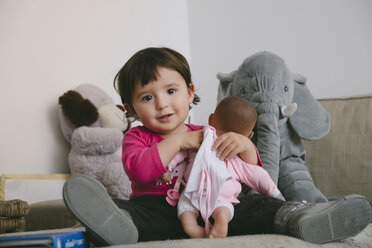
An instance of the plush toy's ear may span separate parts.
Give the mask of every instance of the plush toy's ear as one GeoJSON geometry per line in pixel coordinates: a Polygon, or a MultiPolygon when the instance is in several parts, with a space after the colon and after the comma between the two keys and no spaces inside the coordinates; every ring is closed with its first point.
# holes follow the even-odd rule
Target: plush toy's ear
{"type": "Polygon", "coordinates": [[[298,74],[291,74],[295,81],[294,86],[295,86],[293,100],[298,106],[296,111],[293,115],[289,117],[289,121],[291,125],[296,132],[302,139],[307,140],[315,140],[323,137],[329,132],[330,128],[330,118],[328,113],[321,105],[312,95],[306,84],[306,78],[298,74]]]}
{"type": "Polygon", "coordinates": [[[307,79],[306,77],[300,74],[296,73],[291,73],[291,75],[294,81],[300,84],[302,84],[306,83],[307,79]]]}
{"type": "Polygon", "coordinates": [[[65,116],[71,123],[77,127],[88,126],[94,123],[98,118],[98,113],[97,109],[88,99],[84,99],[78,92],[71,90],[59,97],[59,103],[65,116]]]}
{"type": "Polygon", "coordinates": [[[221,82],[219,82],[217,98],[217,103],[218,103],[227,96],[230,96],[232,93],[231,88],[231,84],[234,78],[236,71],[233,71],[233,72],[226,74],[222,73],[218,73],[217,75],[217,79],[221,82]]]}

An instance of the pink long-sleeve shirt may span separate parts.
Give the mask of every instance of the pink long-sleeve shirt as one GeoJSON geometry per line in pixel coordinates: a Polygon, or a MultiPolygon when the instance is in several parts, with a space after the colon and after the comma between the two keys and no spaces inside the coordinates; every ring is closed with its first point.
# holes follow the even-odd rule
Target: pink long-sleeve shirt
{"type": "MultiPolygon", "coordinates": [[[[142,195],[156,194],[157,195],[166,195],[169,188],[173,188],[175,182],[177,178],[172,178],[172,184],[158,184],[156,180],[167,171],[167,167],[162,164],[157,145],[163,138],[156,134],[152,133],[142,125],[138,127],[134,127],[125,134],[122,147],[123,150],[122,157],[123,166],[126,173],[131,181],[132,193],[129,198],[136,197],[142,195]]],[[[204,128],[203,126],[188,124],[189,131],[196,131],[204,128]]]]}

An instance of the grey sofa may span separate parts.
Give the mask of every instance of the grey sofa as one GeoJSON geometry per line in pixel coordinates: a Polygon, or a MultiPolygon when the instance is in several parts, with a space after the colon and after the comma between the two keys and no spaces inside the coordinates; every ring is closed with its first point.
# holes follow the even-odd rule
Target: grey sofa
{"type": "MultiPolygon", "coordinates": [[[[372,200],[372,95],[343,98],[322,99],[318,101],[329,111],[331,118],[331,132],[321,140],[304,143],[307,153],[307,164],[316,184],[326,196],[335,197],[354,193],[363,195],[372,200]]],[[[311,244],[295,238],[281,235],[250,235],[230,237],[223,239],[193,239],[158,241],[116,246],[114,247],[175,247],[179,248],[186,247],[253,247],[257,248],[264,247],[366,247],[372,247],[372,223],[364,231],[354,237],[339,241],[320,245],[311,244]]],[[[29,213],[26,220],[27,230],[34,230],[53,229],[80,226],[76,220],[65,207],[62,199],[31,204],[29,213]]]]}

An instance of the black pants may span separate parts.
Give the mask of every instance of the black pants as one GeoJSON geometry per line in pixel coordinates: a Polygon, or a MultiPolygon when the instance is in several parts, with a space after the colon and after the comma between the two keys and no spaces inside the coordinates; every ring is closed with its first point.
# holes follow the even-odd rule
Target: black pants
{"type": "MultiPolygon", "coordinates": [[[[177,207],[170,206],[165,199],[165,195],[147,195],[134,198],[127,201],[126,200],[114,199],[119,208],[123,209],[129,212],[139,232],[139,241],[148,241],[185,238],[189,237],[185,233],[177,216],[177,207]]],[[[234,218],[229,222],[228,236],[241,235],[248,234],[275,233],[273,223],[276,212],[284,203],[283,201],[270,197],[258,194],[249,194],[239,198],[240,203],[234,206],[234,218]]],[[[203,221],[199,218],[200,225],[204,225],[203,221]]]]}

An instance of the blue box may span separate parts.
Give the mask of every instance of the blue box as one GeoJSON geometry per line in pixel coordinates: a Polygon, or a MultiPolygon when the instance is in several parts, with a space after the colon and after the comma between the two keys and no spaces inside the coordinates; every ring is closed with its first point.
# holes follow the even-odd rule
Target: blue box
{"type": "MultiPolygon", "coordinates": [[[[37,232],[31,232],[28,234],[27,232],[21,233],[14,233],[14,236],[9,235],[5,237],[0,236],[0,247],[35,247],[66,248],[87,248],[84,232],[71,232],[51,233],[47,233],[37,232]]],[[[58,231],[57,229],[53,231],[58,231]]]]}

